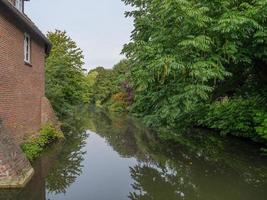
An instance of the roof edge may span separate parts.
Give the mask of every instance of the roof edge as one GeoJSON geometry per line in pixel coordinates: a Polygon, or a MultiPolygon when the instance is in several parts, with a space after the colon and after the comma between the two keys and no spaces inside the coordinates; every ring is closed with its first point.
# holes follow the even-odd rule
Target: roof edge
{"type": "Polygon", "coordinates": [[[40,31],[38,27],[34,25],[34,23],[28,19],[26,15],[23,14],[19,11],[7,0],[0,0],[0,5],[2,4],[7,8],[10,13],[16,17],[19,21],[21,23],[29,29],[34,33],[37,35],[38,39],[41,39],[43,43],[44,41],[45,47],[45,52],[48,56],[51,50],[52,46],[52,44],[51,43],[44,34],[40,31]]]}

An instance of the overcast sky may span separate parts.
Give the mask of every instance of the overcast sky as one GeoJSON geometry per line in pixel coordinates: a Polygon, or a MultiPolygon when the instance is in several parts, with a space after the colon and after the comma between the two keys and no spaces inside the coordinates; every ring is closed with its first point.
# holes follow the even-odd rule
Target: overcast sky
{"type": "Polygon", "coordinates": [[[97,66],[111,67],[124,57],[120,53],[124,44],[129,42],[131,32],[133,28],[132,20],[124,17],[124,12],[128,9],[121,0],[32,0],[25,3],[25,12],[37,25],[44,33],[57,29],[62,30],[66,30],[68,35],[75,41],[76,41],[79,47],[83,50],[85,58],[85,68],[91,69],[97,66]]]}

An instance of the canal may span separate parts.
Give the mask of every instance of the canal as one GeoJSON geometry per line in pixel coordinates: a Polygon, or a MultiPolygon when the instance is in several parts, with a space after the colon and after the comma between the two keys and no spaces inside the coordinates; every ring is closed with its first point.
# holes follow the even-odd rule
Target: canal
{"type": "Polygon", "coordinates": [[[24,189],[16,190],[0,190],[0,200],[267,200],[267,159],[260,154],[259,146],[236,138],[222,138],[211,132],[200,130],[194,130],[184,135],[177,135],[175,143],[159,140],[154,132],[146,128],[137,120],[126,115],[108,113],[95,109],[78,109],[70,120],[65,120],[63,130],[67,138],[65,144],[57,144],[43,154],[41,158],[34,163],[35,175],[24,189]]]}

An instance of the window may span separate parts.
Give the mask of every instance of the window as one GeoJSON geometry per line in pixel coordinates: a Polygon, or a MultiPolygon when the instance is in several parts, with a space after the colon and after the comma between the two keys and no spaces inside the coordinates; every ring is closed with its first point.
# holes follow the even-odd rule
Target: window
{"type": "Polygon", "coordinates": [[[21,12],[23,12],[23,0],[16,0],[15,3],[15,7],[21,12]]]}
{"type": "Polygon", "coordinates": [[[31,51],[31,40],[30,36],[26,33],[24,35],[24,61],[28,63],[30,63],[31,51]]]}

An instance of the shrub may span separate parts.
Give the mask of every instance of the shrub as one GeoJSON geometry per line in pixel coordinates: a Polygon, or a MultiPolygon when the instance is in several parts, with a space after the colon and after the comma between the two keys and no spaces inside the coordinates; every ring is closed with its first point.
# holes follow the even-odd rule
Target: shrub
{"type": "Polygon", "coordinates": [[[253,131],[252,124],[251,124],[253,120],[252,113],[250,110],[249,102],[239,99],[231,100],[227,99],[223,99],[225,100],[215,102],[207,107],[207,114],[201,117],[204,117],[198,121],[199,124],[210,128],[220,130],[222,134],[227,134],[231,133],[236,135],[239,134],[250,133],[253,131]]]}
{"type": "Polygon", "coordinates": [[[267,140],[267,112],[258,105],[261,105],[261,100],[258,98],[253,98],[245,99],[238,97],[239,98],[227,99],[227,98],[220,101],[217,101],[206,107],[206,115],[202,116],[202,119],[198,120],[198,124],[206,127],[218,130],[223,134],[231,134],[237,136],[245,137],[250,138],[256,140],[262,139],[267,140]]]}
{"type": "Polygon", "coordinates": [[[255,129],[256,133],[262,138],[266,140],[267,140],[267,112],[262,111],[259,111],[255,112],[255,114],[254,121],[256,126],[255,129]]]}
{"type": "Polygon", "coordinates": [[[110,102],[106,105],[106,106],[109,111],[121,113],[126,112],[127,108],[126,104],[120,102],[112,101],[110,102]]]}
{"type": "Polygon", "coordinates": [[[25,154],[26,154],[27,158],[31,161],[35,160],[36,158],[40,156],[40,155],[47,146],[56,141],[60,139],[64,138],[63,132],[59,131],[51,125],[50,124],[46,124],[48,125],[43,126],[39,133],[38,137],[32,137],[27,140],[22,146],[22,149],[25,154]]]}
{"type": "Polygon", "coordinates": [[[113,95],[112,96],[112,100],[122,103],[127,104],[127,102],[128,94],[124,92],[121,92],[117,93],[113,95]]]}

